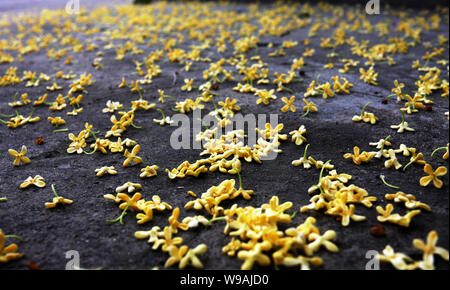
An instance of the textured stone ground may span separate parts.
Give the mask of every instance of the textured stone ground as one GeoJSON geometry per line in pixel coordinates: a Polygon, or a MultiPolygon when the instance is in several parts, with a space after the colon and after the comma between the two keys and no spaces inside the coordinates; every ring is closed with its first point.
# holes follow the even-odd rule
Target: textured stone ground
{"type": "MultiPolygon", "coordinates": [[[[200,193],[230,177],[219,173],[208,173],[196,178],[170,180],[162,169],[176,167],[184,160],[198,160],[200,150],[173,150],[168,141],[175,127],[161,127],[150,120],[161,117],[156,110],[138,111],[135,123],[144,129],[129,128],[125,136],[141,143],[141,156],[150,164],[157,164],[161,169],[156,177],[143,180],[138,177],[140,167],[122,168],[123,154],[70,155],[65,151],[70,143],[66,133],[55,133],[46,118],[52,114],[45,106],[36,108],[35,115],[41,117],[41,122],[14,129],[0,125],[0,197],[7,196],[8,202],[0,202],[0,227],[7,234],[20,235],[25,241],[17,244],[26,257],[0,266],[0,269],[26,269],[28,261],[33,261],[43,269],[64,269],[66,262],[65,251],[78,250],[81,256],[81,266],[87,268],[102,267],[106,269],[150,269],[155,266],[163,267],[168,254],[152,250],[145,242],[134,239],[134,232],[166,223],[170,213],[156,214],[151,222],[143,226],[137,225],[134,214],[127,214],[124,225],[107,223],[106,219],[117,217],[121,212],[112,202],[104,199],[103,194],[114,193],[115,188],[127,181],[140,182],[143,186],[143,196],[147,199],[156,194],[175,207],[181,207],[192,198],[185,193],[189,190],[200,193]],[[26,144],[32,163],[14,168],[7,152],[9,148],[19,149],[26,144]],[[72,205],[48,210],[43,205],[53,197],[49,184],[55,184],[60,195],[75,200],[72,205]],[[28,176],[42,175],[48,184],[44,189],[32,188],[20,191],[19,184],[28,176]],[[117,176],[95,177],[94,169],[111,164],[120,172],[117,176]],[[44,137],[44,145],[35,145],[36,137],[44,137]]],[[[309,215],[315,217],[320,229],[336,230],[339,253],[332,253],[321,250],[317,255],[323,258],[325,264],[318,269],[363,269],[368,260],[364,257],[368,250],[381,251],[386,244],[419,260],[420,253],[410,244],[414,238],[426,239],[428,231],[435,230],[439,233],[439,245],[449,249],[449,175],[443,177],[444,185],[442,189],[419,186],[419,180],[424,174],[422,166],[413,165],[405,172],[384,168],[382,160],[375,160],[366,165],[357,166],[342,156],[357,146],[367,151],[374,150],[368,144],[390,135],[394,146],[405,144],[417,148],[434,167],[448,166],[448,161],[441,159],[442,151],[433,158],[428,156],[435,148],[448,144],[448,121],[444,114],[448,109],[448,101],[440,97],[441,91],[431,94],[435,104],[432,111],[407,116],[407,122],[417,131],[400,135],[388,126],[400,123],[399,104],[392,97],[386,105],[381,102],[391,91],[395,78],[404,83],[411,92],[420,74],[411,68],[412,62],[424,55],[427,50],[419,44],[404,55],[394,55],[397,65],[377,64],[379,86],[368,85],[359,80],[359,72],[344,75],[354,86],[349,95],[337,95],[330,99],[313,98],[319,109],[318,113],[301,118],[301,113],[280,113],[282,95],[290,98],[291,93],[278,93],[278,99],[267,106],[255,105],[256,96],[234,92],[235,81],[219,84],[220,101],[227,96],[237,98],[243,114],[277,113],[286,133],[301,125],[305,125],[311,155],[321,160],[332,160],[338,171],[353,175],[352,183],[362,187],[379,200],[374,205],[386,205],[385,194],[395,192],[380,181],[379,175],[384,174],[391,183],[400,186],[402,191],[413,194],[432,208],[432,213],[424,212],[414,218],[410,227],[406,228],[386,223],[386,236],[377,238],[369,234],[371,227],[377,224],[375,207],[368,209],[358,204],[357,213],[368,217],[365,222],[353,222],[345,228],[333,217],[314,211],[303,214],[298,213],[290,225],[298,225],[309,215]],[[351,121],[352,116],[359,114],[361,107],[369,101],[373,103],[368,110],[381,118],[376,126],[351,121]]],[[[230,207],[235,201],[241,206],[258,206],[269,201],[273,195],[278,195],[281,202],[291,201],[294,205],[292,212],[309,203],[308,188],[317,182],[319,172],[292,166],[291,161],[300,157],[304,149],[287,140],[281,144],[282,153],[274,160],[257,164],[244,162],[242,175],[245,188],[255,190],[252,200],[234,200],[224,204],[230,207]]],[[[110,127],[109,114],[99,113],[108,99],[126,104],[138,97],[117,86],[123,76],[132,81],[134,71],[133,56],[127,56],[122,62],[114,61],[114,50],[105,50],[103,69],[97,71],[91,65],[96,52],[74,54],[74,64],[69,67],[75,73],[91,72],[96,82],[88,88],[89,93],[83,101],[84,112],[74,118],[58,113],[67,120],[69,132],[78,133],[87,121],[104,134],[110,127]]],[[[223,234],[223,226],[220,222],[208,229],[203,228],[181,233],[185,244],[196,245],[203,242],[208,245],[208,251],[201,259],[206,269],[239,269],[242,261],[221,254],[221,249],[231,238],[223,234]]],[[[181,72],[179,65],[164,60],[159,62],[163,72],[145,87],[144,97],[155,103],[158,88],[180,100],[195,96],[197,92],[185,93],[180,90],[184,77],[202,79],[202,72],[208,65],[194,63],[192,72],[181,72]],[[174,71],[180,71],[177,83],[173,85],[174,71]]],[[[305,52],[302,44],[287,50],[287,56],[266,57],[285,40],[302,40],[308,37],[309,26],[279,37],[263,36],[258,48],[250,51],[248,56],[261,55],[271,71],[286,72],[293,59],[305,52]],[[274,48],[266,47],[272,41],[274,48]]],[[[320,80],[330,81],[340,67],[330,70],[323,69],[328,51],[319,47],[321,36],[328,37],[332,31],[319,31],[309,47],[317,50],[312,58],[305,58],[304,81],[287,85],[295,92],[297,109],[302,110],[301,98],[310,82],[320,74],[320,80]]],[[[67,68],[61,62],[48,62],[44,51],[26,55],[24,63],[14,62],[20,72],[27,70],[52,73],[67,68]]],[[[9,114],[15,112],[7,105],[16,91],[26,92],[34,98],[45,93],[45,86],[26,88],[23,83],[13,87],[0,87],[0,113],[9,114]]],[[[441,31],[423,31],[422,42],[429,41],[436,45],[437,34],[442,34],[448,38],[448,15],[442,15],[441,31]]],[[[358,39],[369,38],[373,44],[385,40],[373,35],[354,34],[358,39]]],[[[397,17],[380,15],[368,18],[374,22],[385,17],[391,17],[393,29],[398,22],[397,17]]],[[[170,99],[165,105],[158,105],[169,115],[174,104],[170,99]]],[[[353,58],[347,46],[344,51],[337,51],[341,58],[353,58]]],[[[437,257],[436,264],[437,269],[448,269],[448,264],[437,257]]],[[[233,6],[236,11],[243,12],[248,8],[245,3],[233,6]]],[[[17,109],[22,115],[29,114],[30,106],[17,109]]],[[[443,77],[448,80],[448,66],[439,66],[443,71],[443,77]]],[[[211,50],[210,58],[216,60],[223,56],[211,50]]],[[[402,214],[407,211],[397,203],[394,208],[402,214]]],[[[0,64],[0,76],[10,65],[0,64]]],[[[189,49],[190,43],[188,39],[180,48],[189,49]]],[[[448,60],[448,43],[442,58],[448,60]]],[[[182,217],[194,214],[182,209],[182,217]]],[[[407,164],[408,158],[401,157],[401,164],[407,164]]],[[[208,103],[205,114],[214,108],[208,103]]],[[[382,269],[391,269],[390,265],[382,264],[382,269]]],[[[224,56],[232,56],[231,49],[224,56]]],[[[422,11],[411,10],[412,15],[422,11]]],[[[67,88],[68,82],[60,82],[67,88]]]]}

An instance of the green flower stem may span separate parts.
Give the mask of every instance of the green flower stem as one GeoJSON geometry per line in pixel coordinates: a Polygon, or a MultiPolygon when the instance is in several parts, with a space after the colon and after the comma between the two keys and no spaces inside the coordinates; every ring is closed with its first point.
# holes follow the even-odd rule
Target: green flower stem
{"type": "Polygon", "coordinates": [[[0,122],[4,124],[7,124],[8,122],[4,120],[0,119],[0,122]]]}
{"type": "Polygon", "coordinates": [[[321,75],[319,73],[316,78],[316,85],[320,84],[319,83],[319,80],[321,75]]]}
{"type": "Polygon", "coordinates": [[[59,196],[56,192],[54,185],[55,184],[51,184],[51,187],[53,192],[56,198],[57,197],[58,199],[59,196]]]}
{"type": "Polygon", "coordinates": [[[206,226],[210,226],[211,224],[212,223],[216,221],[226,220],[226,217],[222,216],[224,217],[218,217],[210,219],[206,225],[206,226]]]}
{"type": "Polygon", "coordinates": [[[291,217],[292,220],[295,216],[296,216],[297,212],[296,210],[290,217],[291,217]]]}
{"type": "MultiPolygon", "coordinates": [[[[95,131],[89,130],[87,131],[90,132],[93,136],[95,139],[95,140],[99,139],[96,137],[96,135],[95,131]]],[[[97,133],[99,133],[98,131],[97,133]]]]}
{"type": "Polygon", "coordinates": [[[306,110],[305,114],[304,114],[300,117],[305,117],[309,114],[310,110],[310,108],[308,105],[307,112],[306,110]]]}
{"type": "Polygon", "coordinates": [[[389,184],[385,181],[385,177],[384,175],[380,175],[380,178],[385,185],[394,189],[399,189],[400,187],[389,184]]]}
{"type": "Polygon", "coordinates": [[[1,199],[0,197],[0,202],[4,202],[8,200],[7,199],[6,197],[2,197],[1,199]]]}
{"type": "Polygon", "coordinates": [[[141,161],[142,165],[144,165],[144,167],[147,167],[147,165],[143,160],[141,157],[137,156],[133,157],[136,158],[141,161]]]}
{"type": "Polygon", "coordinates": [[[332,160],[328,160],[322,167],[320,172],[318,186],[322,194],[324,193],[324,192],[321,186],[321,182],[323,174],[323,172],[324,170],[331,161],[332,160]]]}
{"type": "Polygon", "coordinates": [[[209,126],[207,126],[203,120],[204,119],[198,118],[196,119],[199,120],[203,126],[205,126],[209,131],[209,126]]]}
{"type": "Polygon", "coordinates": [[[137,129],[142,129],[143,127],[135,125],[134,123],[131,123],[131,126],[137,129]]]}
{"type": "Polygon", "coordinates": [[[158,108],[157,111],[158,111],[162,114],[162,118],[165,119],[166,118],[164,113],[162,109],[158,108]]]}
{"type": "Polygon", "coordinates": [[[411,165],[412,163],[416,162],[417,159],[416,158],[412,158],[410,162],[403,167],[403,171],[405,171],[407,167],[411,165]]]}
{"type": "Polygon", "coordinates": [[[13,238],[17,239],[21,242],[23,242],[23,238],[19,237],[21,236],[15,235],[5,235],[5,238],[13,238]]]}
{"type": "Polygon", "coordinates": [[[140,100],[144,99],[143,98],[143,96],[141,90],[141,89],[137,89],[138,95],[139,93],[140,100]]]}
{"type": "Polygon", "coordinates": [[[294,94],[294,91],[291,89],[284,86],[283,85],[283,89],[286,90],[291,93],[294,94]]]}
{"type": "Polygon", "coordinates": [[[3,117],[10,118],[14,116],[14,114],[8,115],[0,114],[0,117],[3,117]]]}
{"type": "Polygon", "coordinates": [[[304,151],[303,159],[306,160],[307,151],[310,145],[311,144],[307,144],[304,151]]]}
{"type": "Polygon", "coordinates": [[[129,207],[129,204],[127,204],[127,205],[120,216],[117,218],[113,220],[107,220],[107,222],[111,223],[115,223],[119,221],[121,225],[125,224],[123,222],[123,218],[126,214],[129,207]]]}
{"type": "Polygon", "coordinates": [[[84,150],[83,151],[86,155],[90,155],[94,154],[97,150],[97,148],[93,148],[95,149],[91,152],[88,152],[84,150]]]}
{"type": "Polygon", "coordinates": [[[13,97],[13,101],[16,102],[16,99],[18,98],[16,98],[19,92],[16,92],[13,97]]]}
{"type": "Polygon", "coordinates": [[[62,129],[60,129],[52,131],[55,133],[58,132],[66,132],[69,130],[66,128],[62,129]]]}
{"type": "Polygon", "coordinates": [[[442,150],[446,150],[447,148],[445,145],[444,147],[440,147],[436,149],[431,153],[431,157],[433,157],[436,152],[442,150]]]}
{"type": "Polygon", "coordinates": [[[212,96],[211,101],[213,104],[216,112],[218,109],[218,108],[212,96]]]}
{"type": "Polygon", "coordinates": [[[240,190],[244,189],[243,188],[242,183],[242,177],[239,171],[237,172],[240,186],[240,190]]]}
{"type": "Polygon", "coordinates": [[[365,105],[364,106],[361,111],[360,117],[362,118],[365,110],[366,109],[368,105],[372,104],[372,102],[370,102],[365,105]]]}
{"type": "Polygon", "coordinates": [[[31,114],[30,112],[29,118],[31,118],[34,112],[34,107],[31,108],[31,114]]]}
{"type": "Polygon", "coordinates": [[[332,161],[330,160],[329,160],[322,166],[319,177],[319,183],[318,183],[320,186],[322,178],[324,169],[328,166],[327,165],[332,161]]]}
{"type": "Polygon", "coordinates": [[[385,144],[391,136],[390,134],[389,136],[388,136],[383,140],[381,148],[379,152],[383,152],[385,144]]]}
{"type": "Polygon", "coordinates": [[[402,113],[402,120],[401,124],[404,125],[405,119],[405,115],[403,110],[402,113]]]}
{"type": "Polygon", "coordinates": [[[388,98],[398,95],[396,94],[393,94],[389,95],[385,98],[388,99],[390,99],[388,98]]]}

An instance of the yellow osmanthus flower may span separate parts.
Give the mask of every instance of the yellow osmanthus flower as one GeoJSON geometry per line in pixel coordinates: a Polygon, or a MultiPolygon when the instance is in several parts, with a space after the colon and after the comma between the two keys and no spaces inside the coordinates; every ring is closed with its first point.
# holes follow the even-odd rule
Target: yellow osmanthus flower
{"type": "Polygon", "coordinates": [[[427,186],[429,185],[431,181],[433,181],[433,185],[437,188],[441,188],[443,186],[443,182],[437,177],[443,176],[447,174],[447,168],[443,166],[438,167],[434,172],[430,164],[426,163],[424,167],[424,172],[428,174],[428,176],[422,177],[420,180],[420,185],[423,186],[427,186]]]}
{"type": "Polygon", "coordinates": [[[406,97],[403,94],[402,89],[406,86],[402,83],[399,83],[396,79],[394,82],[395,88],[392,89],[392,94],[393,92],[396,96],[397,94],[397,101],[400,101],[404,99],[406,97]]]}
{"type": "Polygon", "coordinates": [[[114,166],[106,166],[96,169],[95,170],[96,176],[100,177],[106,174],[115,175],[117,175],[117,171],[115,170],[114,166]]]}
{"type": "Polygon", "coordinates": [[[242,265],[240,270],[248,270],[252,269],[254,264],[257,263],[262,266],[269,266],[271,263],[270,257],[265,254],[261,252],[265,251],[269,251],[272,247],[271,243],[267,241],[263,241],[265,242],[258,243],[250,250],[249,251],[243,250],[239,251],[237,257],[238,255],[238,258],[245,261],[242,265]]]}
{"type": "Polygon", "coordinates": [[[380,216],[377,216],[377,220],[380,222],[390,222],[405,227],[409,227],[411,221],[413,217],[421,213],[421,211],[419,210],[413,210],[407,213],[406,215],[402,216],[398,214],[392,214],[394,208],[392,204],[387,204],[385,209],[384,210],[381,206],[377,206],[376,209],[380,216]]]}
{"type": "Polygon", "coordinates": [[[413,246],[419,250],[423,251],[423,256],[422,261],[418,262],[418,267],[423,270],[434,270],[434,255],[440,255],[444,260],[449,261],[449,253],[446,249],[436,246],[438,238],[437,231],[431,231],[428,235],[426,245],[422,240],[418,239],[413,239],[413,246]]]}
{"type": "Polygon", "coordinates": [[[33,179],[30,175],[20,186],[21,190],[22,189],[26,188],[31,185],[34,185],[41,188],[46,186],[45,185],[44,179],[42,176],[38,175],[36,175],[33,179]]]}
{"type": "Polygon", "coordinates": [[[126,81],[125,77],[122,77],[122,81],[121,82],[118,86],[118,88],[122,88],[128,86],[126,81]]]}
{"type": "Polygon", "coordinates": [[[219,104],[219,105],[228,110],[232,111],[236,111],[240,110],[240,108],[237,104],[236,106],[237,100],[237,99],[230,100],[230,99],[228,96],[225,101],[225,102],[220,101],[219,104]]]}
{"type": "Polygon", "coordinates": [[[305,114],[301,116],[304,117],[310,112],[317,112],[318,110],[316,104],[312,101],[308,102],[304,97],[303,101],[305,105],[303,108],[303,110],[305,113],[305,114]]]}
{"type": "Polygon", "coordinates": [[[34,106],[42,105],[45,101],[48,96],[48,94],[45,94],[43,95],[37,98],[39,99],[37,100],[33,103],[33,107],[34,106]]]}
{"type": "Polygon", "coordinates": [[[104,113],[114,113],[115,111],[123,108],[123,105],[119,102],[114,102],[110,100],[108,100],[106,104],[106,108],[103,108],[102,111],[104,113]]]}
{"type": "Polygon", "coordinates": [[[69,148],[67,149],[67,153],[75,153],[79,154],[83,153],[83,148],[86,147],[86,140],[85,142],[86,135],[86,131],[82,130],[77,137],[72,133],[69,134],[68,137],[72,142],[69,144],[69,148]]]}
{"type": "Polygon", "coordinates": [[[203,265],[200,260],[197,256],[198,255],[204,254],[207,250],[207,248],[206,244],[201,244],[192,249],[189,249],[187,252],[180,261],[179,264],[179,269],[183,269],[190,265],[194,267],[194,268],[201,269],[203,268],[203,265]]]}
{"type": "Polygon", "coordinates": [[[377,154],[373,152],[365,152],[360,153],[360,151],[359,147],[355,146],[354,148],[354,152],[353,154],[349,153],[344,154],[344,157],[345,159],[352,158],[353,162],[357,165],[359,165],[363,162],[367,163],[368,162],[377,154]]]}
{"type": "Polygon", "coordinates": [[[200,215],[196,216],[191,216],[187,217],[182,220],[182,223],[187,224],[189,228],[195,228],[199,226],[201,224],[205,226],[207,226],[209,222],[204,216],[200,215]]]}
{"type": "Polygon", "coordinates": [[[121,193],[125,191],[126,191],[129,193],[131,193],[138,189],[142,189],[142,185],[138,183],[128,182],[127,182],[122,185],[116,188],[116,193],[121,193]]]}
{"type": "Polygon", "coordinates": [[[360,72],[361,74],[360,79],[364,81],[366,83],[373,85],[378,85],[377,80],[378,72],[377,74],[371,66],[367,71],[362,68],[360,68],[360,72]]]}
{"type": "Polygon", "coordinates": [[[197,177],[200,173],[206,173],[208,170],[205,165],[200,164],[206,161],[198,161],[193,164],[191,164],[187,161],[182,162],[178,167],[171,170],[168,169],[164,170],[168,173],[168,177],[171,179],[179,178],[183,178],[188,175],[189,175],[197,177]]]}
{"type": "Polygon", "coordinates": [[[72,200],[68,199],[67,199],[63,197],[58,196],[53,198],[52,202],[47,202],[45,203],[45,207],[50,209],[55,207],[59,204],[72,204],[73,202],[72,200]]]}
{"type": "Polygon", "coordinates": [[[180,214],[180,210],[178,207],[173,210],[172,215],[168,218],[172,231],[172,232],[176,234],[178,231],[178,229],[185,231],[189,229],[189,227],[187,224],[178,221],[178,218],[180,214]]]}
{"type": "Polygon", "coordinates": [[[6,263],[12,260],[18,259],[22,257],[24,255],[20,253],[18,253],[18,246],[14,243],[9,245],[5,247],[5,235],[2,230],[1,228],[0,231],[0,263],[6,263]]]}
{"type": "Polygon", "coordinates": [[[392,264],[396,269],[401,270],[413,270],[417,269],[418,265],[408,256],[402,253],[395,253],[393,248],[390,246],[388,244],[382,252],[382,254],[377,254],[376,258],[380,261],[384,262],[388,262],[392,264]]]}
{"type": "Polygon", "coordinates": [[[32,161],[27,157],[25,156],[27,152],[27,149],[25,145],[23,145],[21,150],[22,151],[18,152],[12,149],[9,149],[8,152],[12,157],[14,157],[13,165],[16,166],[20,165],[20,162],[26,163],[30,163],[32,161]]]}
{"type": "Polygon", "coordinates": [[[141,178],[152,177],[157,175],[157,170],[160,168],[156,165],[151,165],[153,166],[146,166],[146,167],[141,169],[141,174],[139,175],[141,178]]]}
{"type": "Polygon", "coordinates": [[[335,94],[331,87],[331,84],[328,82],[325,83],[320,85],[319,85],[315,88],[318,89],[321,93],[322,91],[322,96],[325,100],[326,99],[329,97],[333,97],[335,94]]]}
{"type": "Polygon", "coordinates": [[[283,112],[286,112],[290,110],[293,112],[296,112],[296,108],[293,104],[293,103],[295,100],[295,96],[291,96],[290,99],[288,99],[285,97],[282,98],[282,100],[286,105],[281,108],[282,113],[283,112]]]}
{"type": "Polygon", "coordinates": [[[258,90],[254,93],[260,98],[256,101],[256,104],[258,104],[262,103],[266,105],[270,104],[270,100],[274,100],[278,98],[274,95],[273,96],[274,91],[273,89],[269,91],[265,90],[258,90]]]}
{"type": "Polygon", "coordinates": [[[192,86],[194,81],[194,79],[184,79],[185,85],[183,85],[181,89],[182,91],[186,91],[190,92],[192,90],[192,86]]]}
{"type": "Polygon", "coordinates": [[[386,168],[394,167],[397,170],[401,168],[402,166],[399,162],[397,158],[393,149],[390,149],[388,150],[389,160],[386,160],[384,164],[386,168]]]}
{"type": "Polygon", "coordinates": [[[269,122],[265,124],[265,129],[262,130],[258,128],[255,129],[263,138],[273,140],[271,139],[278,138],[282,140],[286,140],[287,139],[287,135],[285,134],[279,134],[282,130],[284,128],[284,124],[278,124],[274,129],[269,122]]]}
{"type": "Polygon", "coordinates": [[[65,124],[66,122],[65,120],[59,117],[48,117],[48,121],[49,120],[51,124],[56,126],[65,124]]]}
{"type": "Polygon", "coordinates": [[[421,208],[427,210],[427,211],[431,211],[430,207],[426,204],[416,200],[415,196],[411,194],[407,194],[403,192],[400,191],[394,194],[386,194],[385,197],[388,200],[392,200],[397,203],[404,203],[405,207],[409,209],[421,208]]]}
{"type": "Polygon", "coordinates": [[[143,162],[142,158],[138,156],[137,155],[137,154],[140,150],[140,145],[135,145],[131,151],[130,153],[128,150],[129,149],[125,149],[124,155],[126,158],[126,159],[123,163],[123,167],[127,167],[129,164],[132,161],[138,164],[143,162]]]}
{"type": "Polygon", "coordinates": [[[305,137],[302,135],[307,133],[307,131],[304,125],[301,125],[299,128],[288,133],[292,136],[291,140],[298,146],[302,145],[303,143],[307,141],[306,137],[305,137]]]}

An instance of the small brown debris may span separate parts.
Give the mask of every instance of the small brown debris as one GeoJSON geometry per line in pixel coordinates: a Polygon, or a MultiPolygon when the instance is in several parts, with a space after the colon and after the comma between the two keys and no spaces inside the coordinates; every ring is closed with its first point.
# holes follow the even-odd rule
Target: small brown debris
{"type": "Polygon", "coordinates": [[[381,103],[384,104],[388,104],[388,100],[386,99],[384,99],[384,101],[383,99],[381,103]]]}
{"type": "Polygon", "coordinates": [[[429,104],[425,106],[425,111],[429,112],[433,110],[433,106],[429,104]]]}
{"type": "Polygon", "coordinates": [[[43,145],[44,144],[44,140],[43,137],[39,137],[35,139],[35,144],[38,145],[43,145]]]}
{"type": "Polygon", "coordinates": [[[219,88],[220,87],[216,84],[214,84],[210,87],[214,90],[218,90],[219,88]]]}
{"type": "Polygon", "coordinates": [[[379,237],[384,236],[386,231],[383,225],[373,225],[371,229],[370,234],[376,237],[379,237]]]}
{"type": "Polygon", "coordinates": [[[29,261],[27,264],[28,269],[31,270],[40,270],[40,267],[33,261],[29,261]]]}

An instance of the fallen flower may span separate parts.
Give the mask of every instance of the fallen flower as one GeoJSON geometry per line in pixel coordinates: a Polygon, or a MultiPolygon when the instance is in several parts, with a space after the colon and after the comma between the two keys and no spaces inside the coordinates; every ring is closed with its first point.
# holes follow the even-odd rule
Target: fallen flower
{"type": "Polygon", "coordinates": [[[54,185],[52,183],[51,187],[53,192],[55,196],[52,201],[53,202],[47,202],[45,203],[45,207],[50,209],[55,207],[59,204],[72,204],[73,202],[72,200],[64,198],[65,197],[60,197],[56,192],[54,185]]]}
{"type": "Polygon", "coordinates": [[[18,247],[15,243],[8,245],[10,246],[5,247],[5,237],[6,237],[1,229],[0,230],[0,263],[6,263],[12,260],[14,260],[22,257],[24,255],[23,254],[16,252],[18,251],[18,247]]]}
{"type": "Polygon", "coordinates": [[[439,179],[438,178],[439,176],[443,176],[447,174],[447,168],[443,166],[438,167],[434,172],[430,164],[425,164],[424,168],[424,172],[428,174],[428,176],[422,177],[419,182],[421,186],[428,186],[431,181],[433,181],[433,185],[437,188],[441,188],[443,186],[443,182],[439,179]]]}
{"type": "Polygon", "coordinates": [[[45,185],[44,179],[42,176],[38,175],[36,175],[33,179],[30,175],[20,186],[21,189],[27,188],[29,186],[33,184],[34,185],[41,188],[46,186],[45,185]]]}
{"type": "Polygon", "coordinates": [[[398,214],[392,214],[394,208],[392,204],[387,204],[386,209],[384,209],[380,206],[377,206],[376,209],[380,216],[377,216],[377,220],[380,222],[385,222],[387,221],[405,227],[409,227],[412,218],[417,215],[421,213],[421,211],[419,210],[414,210],[407,213],[406,215],[402,216],[398,214]]]}
{"type": "Polygon", "coordinates": [[[27,157],[24,155],[27,153],[27,149],[25,145],[23,145],[21,150],[20,153],[12,149],[10,149],[8,150],[9,154],[15,158],[13,162],[14,166],[18,166],[22,160],[23,163],[29,163],[32,161],[27,157]]]}
{"type": "Polygon", "coordinates": [[[438,240],[438,236],[436,231],[431,231],[428,235],[426,245],[422,240],[418,239],[413,239],[413,246],[418,249],[423,251],[423,256],[422,260],[418,264],[419,268],[423,270],[434,270],[434,255],[440,255],[444,260],[449,261],[449,253],[446,249],[436,246],[437,240],[438,240]]]}
{"type": "Polygon", "coordinates": [[[95,169],[95,171],[96,175],[100,177],[107,173],[108,174],[112,175],[116,175],[117,173],[117,172],[114,167],[115,166],[105,166],[98,169],[95,169]]]}

